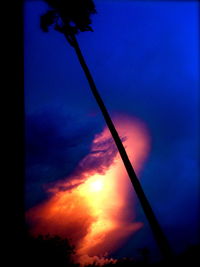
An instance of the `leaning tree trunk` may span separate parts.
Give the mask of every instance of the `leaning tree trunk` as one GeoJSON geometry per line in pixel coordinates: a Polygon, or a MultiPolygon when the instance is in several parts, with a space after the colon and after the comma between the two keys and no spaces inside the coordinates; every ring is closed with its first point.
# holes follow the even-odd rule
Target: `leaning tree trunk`
{"type": "Polygon", "coordinates": [[[75,35],[70,35],[65,34],[65,36],[75,50],[80,63],[88,81],[92,92],[97,102],[105,120],[108,127],[117,147],[123,162],[132,184],[146,216],[158,245],[162,253],[165,258],[169,258],[172,256],[172,252],[167,240],[149,203],[145,194],[137,177],[130,161],[121,140],[117,132],[108,112],[100,95],[97,89],[94,81],[87,65],[85,61],[77,41],[75,35]]]}

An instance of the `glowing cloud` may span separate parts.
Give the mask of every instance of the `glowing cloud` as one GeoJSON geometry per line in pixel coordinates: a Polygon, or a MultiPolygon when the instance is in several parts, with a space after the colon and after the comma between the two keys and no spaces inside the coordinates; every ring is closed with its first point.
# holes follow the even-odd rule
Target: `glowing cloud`
{"type": "MultiPolygon", "coordinates": [[[[52,187],[47,190],[52,194],[47,201],[33,208],[27,212],[27,221],[29,222],[31,231],[33,235],[44,234],[55,234],[70,239],[77,249],[76,260],[82,264],[91,263],[99,257],[103,257],[99,261],[108,261],[106,256],[117,248],[125,241],[128,236],[142,227],[142,223],[134,222],[135,215],[134,212],[134,191],[127,175],[125,169],[107,128],[105,128],[102,133],[98,134],[93,141],[90,154],[81,161],[75,173],[70,177],[58,182],[52,187]]],[[[115,121],[116,127],[122,139],[127,152],[132,163],[137,173],[138,174],[149,152],[150,145],[148,132],[144,124],[137,120],[119,116],[115,121]]]]}

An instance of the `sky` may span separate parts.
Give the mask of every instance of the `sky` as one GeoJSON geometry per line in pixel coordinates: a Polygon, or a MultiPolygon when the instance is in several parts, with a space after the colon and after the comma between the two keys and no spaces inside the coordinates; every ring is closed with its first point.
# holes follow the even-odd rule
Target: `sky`
{"type": "MultiPolygon", "coordinates": [[[[198,168],[198,119],[198,6],[198,2],[182,1],[95,1],[97,12],[92,18],[92,25],[94,32],[85,32],[76,36],[99,91],[107,107],[112,118],[120,118],[123,125],[123,116],[142,122],[147,129],[150,142],[150,150],[140,173],[141,184],[154,210],[156,215],[175,251],[181,251],[189,245],[198,242],[197,236],[199,191],[198,168]]],[[[70,177],[77,171],[77,167],[91,152],[91,145],[97,134],[105,130],[105,123],[97,105],[90,91],[85,77],[73,50],[61,34],[52,30],[48,33],[42,32],[39,25],[41,16],[48,8],[42,1],[27,1],[24,6],[24,58],[25,68],[24,72],[25,84],[26,172],[25,195],[27,210],[44,202],[48,197],[46,190],[47,184],[54,184],[70,177]]],[[[144,223],[142,229],[130,236],[123,245],[112,255],[123,256],[130,256],[134,249],[146,246],[150,246],[154,248],[152,253],[157,253],[150,229],[139,204],[135,199],[136,219],[144,223]]],[[[97,158],[92,168],[101,169],[102,160],[97,158]]]]}

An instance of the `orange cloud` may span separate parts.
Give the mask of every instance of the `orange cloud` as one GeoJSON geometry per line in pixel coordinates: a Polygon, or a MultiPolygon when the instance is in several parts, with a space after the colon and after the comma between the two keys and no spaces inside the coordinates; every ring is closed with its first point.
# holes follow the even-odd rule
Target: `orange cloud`
{"type": "MultiPolygon", "coordinates": [[[[30,226],[30,230],[33,235],[44,234],[49,234],[58,235],[70,239],[77,249],[76,260],[83,264],[98,261],[99,263],[108,261],[107,255],[116,249],[125,241],[128,236],[142,227],[142,223],[138,222],[134,222],[135,217],[134,210],[134,191],[128,177],[125,169],[107,128],[105,128],[102,133],[98,134],[93,141],[90,154],[81,161],[75,172],[71,177],[58,182],[47,190],[52,194],[45,202],[31,209],[27,213],[27,220],[30,226]]],[[[125,147],[133,166],[138,174],[149,152],[150,144],[148,132],[144,124],[137,120],[119,116],[115,121],[116,127],[123,141],[125,147]]]]}

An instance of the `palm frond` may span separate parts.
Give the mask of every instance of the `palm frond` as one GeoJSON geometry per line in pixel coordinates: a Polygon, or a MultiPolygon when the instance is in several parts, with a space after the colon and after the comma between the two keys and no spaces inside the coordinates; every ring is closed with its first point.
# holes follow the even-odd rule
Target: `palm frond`
{"type": "Polygon", "coordinates": [[[91,27],[91,15],[96,13],[95,6],[93,0],[44,0],[52,9],[42,16],[41,17],[41,27],[44,31],[48,31],[49,26],[55,25],[54,29],[60,32],[70,33],[75,33],[87,31],[93,31],[91,27]],[[57,20],[59,16],[60,20],[57,20]]]}
{"type": "Polygon", "coordinates": [[[49,10],[48,12],[41,16],[40,22],[40,26],[41,28],[44,32],[48,32],[48,30],[50,26],[55,24],[57,20],[57,16],[55,11],[53,10],[49,10]]]}

